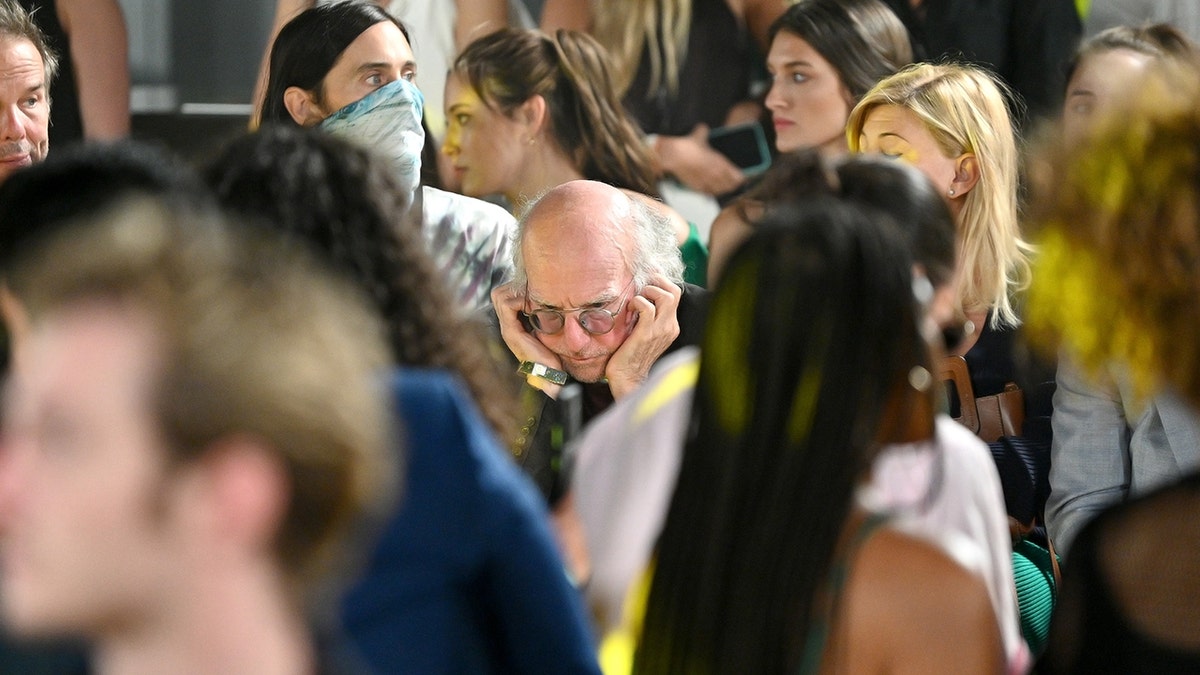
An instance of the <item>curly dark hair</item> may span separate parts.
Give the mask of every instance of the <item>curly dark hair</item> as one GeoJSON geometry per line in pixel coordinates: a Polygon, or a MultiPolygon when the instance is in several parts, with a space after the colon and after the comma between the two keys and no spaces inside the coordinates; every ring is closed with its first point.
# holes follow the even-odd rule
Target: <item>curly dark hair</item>
{"type": "Polygon", "coordinates": [[[955,265],[955,222],[945,202],[929,180],[915,168],[899,162],[868,155],[848,155],[833,161],[824,160],[814,148],[781,155],[750,191],[734,205],[740,218],[753,224],[760,212],[798,201],[824,196],[833,196],[889,213],[909,244],[914,261],[920,264],[934,287],[952,283],[955,265]]]}
{"type": "Polygon", "coordinates": [[[372,154],[319,131],[270,124],[259,131],[236,139],[208,166],[205,175],[219,202],[230,212],[305,238],[325,257],[367,291],[386,320],[394,356],[398,364],[445,368],[461,376],[492,427],[503,438],[511,437],[516,427],[516,407],[502,378],[498,360],[492,357],[484,326],[463,316],[427,251],[419,224],[407,217],[402,195],[386,163],[372,154]]]}

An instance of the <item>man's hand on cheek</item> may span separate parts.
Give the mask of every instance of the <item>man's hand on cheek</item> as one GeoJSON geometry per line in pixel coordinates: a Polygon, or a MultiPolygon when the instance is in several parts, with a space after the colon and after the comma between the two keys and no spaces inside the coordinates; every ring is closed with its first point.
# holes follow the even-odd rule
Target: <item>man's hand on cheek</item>
{"type": "MultiPolygon", "coordinates": [[[[520,363],[528,361],[561,370],[562,366],[560,358],[538,340],[537,336],[527,328],[523,315],[526,301],[522,288],[513,288],[511,283],[494,288],[491,294],[493,305],[497,314],[502,340],[520,363]]],[[[526,381],[532,386],[541,390],[554,399],[562,387],[536,375],[528,375],[526,381]]]]}
{"type": "Polygon", "coordinates": [[[678,337],[680,330],[677,315],[682,289],[661,275],[655,275],[639,294],[631,298],[626,310],[629,314],[628,321],[635,323],[628,337],[611,357],[606,368],[606,376],[614,398],[619,399],[626,395],[644,381],[653,365],[678,337]]]}

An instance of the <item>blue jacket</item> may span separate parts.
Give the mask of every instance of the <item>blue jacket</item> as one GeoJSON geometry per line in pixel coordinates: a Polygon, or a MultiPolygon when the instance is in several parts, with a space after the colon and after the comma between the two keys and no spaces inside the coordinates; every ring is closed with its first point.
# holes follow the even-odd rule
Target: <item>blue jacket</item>
{"type": "Polygon", "coordinates": [[[550,530],[542,497],[502,448],[452,376],[441,372],[403,369],[390,382],[407,449],[404,486],[398,511],[389,522],[360,582],[348,594],[342,608],[346,632],[375,670],[381,673],[600,673],[580,597],[567,579],[550,530]]]}

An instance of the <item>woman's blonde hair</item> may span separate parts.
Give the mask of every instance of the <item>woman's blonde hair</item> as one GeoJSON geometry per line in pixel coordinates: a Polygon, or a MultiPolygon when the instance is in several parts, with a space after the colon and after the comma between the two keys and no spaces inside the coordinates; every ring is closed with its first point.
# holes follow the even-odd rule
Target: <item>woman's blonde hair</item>
{"type": "Polygon", "coordinates": [[[655,91],[665,84],[670,93],[678,90],[680,68],[685,59],[692,14],[692,0],[622,0],[618,3],[613,0],[601,0],[595,12],[595,34],[600,43],[606,46],[611,53],[617,92],[623,96],[633,81],[644,48],[648,47],[650,72],[649,91],[655,91]]]}
{"type": "Polygon", "coordinates": [[[1012,294],[1029,286],[1031,246],[1021,238],[1018,214],[1018,149],[1003,85],[983,69],[961,64],[915,64],[877,83],[852,110],[847,125],[847,140],[850,151],[860,152],[863,127],[869,112],[882,105],[897,105],[909,111],[922,122],[947,158],[972,153],[976,159],[979,175],[977,185],[965,196],[958,224],[958,303],[964,312],[991,310],[993,328],[1021,323],[1013,307],[1012,294]]]}

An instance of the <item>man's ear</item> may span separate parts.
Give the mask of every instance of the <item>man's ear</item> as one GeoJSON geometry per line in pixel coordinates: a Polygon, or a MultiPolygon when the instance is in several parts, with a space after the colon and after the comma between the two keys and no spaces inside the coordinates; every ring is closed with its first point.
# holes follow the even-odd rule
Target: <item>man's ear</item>
{"type": "Polygon", "coordinates": [[[978,182],[980,176],[978,160],[974,153],[968,152],[959,156],[955,163],[955,175],[950,187],[951,192],[948,196],[953,199],[965,196],[978,182]]]}
{"type": "Polygon", "coordinates": [[[548,113],[547,103],[542,95],[533,95],[514,110],[512,116],[514,120],[522,124],[526,130],[525,135],[530,140],[526,141],[532,143],[544,126],[548,113]]]}
{"type": "Polygon", "coordinates": [[[313,94],[309,91],[297,86],[287,87],[284,93],[284,105],[295,122],[304,128],[314,126],[323,120],[325,116],[317,103],[313,94]]]}
{"type": "Polygon", "coordinates": [[[205,475],[214,536],[223,542],[249,548],[267,548],[276,539],[292,496],[287,472],[277,454],[259,440],[246,436],[236,436],[216,442],[199,461],[199,468],[205,475]]]}

